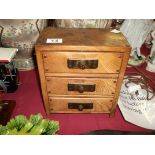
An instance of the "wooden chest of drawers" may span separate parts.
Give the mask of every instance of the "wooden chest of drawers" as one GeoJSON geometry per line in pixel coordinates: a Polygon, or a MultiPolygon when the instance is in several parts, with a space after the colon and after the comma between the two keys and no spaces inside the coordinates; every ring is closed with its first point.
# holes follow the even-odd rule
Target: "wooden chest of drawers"
{"type": "Polygon", "coordinates": [[[47,114],[54,113],[106,113],[113,114],[116,106],[124,74],[128,60],[131,48],[127,41],[121,33],[116,34],[109,31],[111,30],[95,29],[76,29],[54,28],[46,28],[41,34],[35,46],[36,53],[41,85],[42,93],[45,108],[47,114]],[[51,38],[62,38],[63,42],[61,43],[47,43],[47,39],[51,38]]]}

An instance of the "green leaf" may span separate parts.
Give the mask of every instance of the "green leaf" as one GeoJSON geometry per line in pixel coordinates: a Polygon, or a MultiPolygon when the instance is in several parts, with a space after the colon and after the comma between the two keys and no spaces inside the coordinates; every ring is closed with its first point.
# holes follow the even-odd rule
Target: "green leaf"
{"type": "Polygon", "coordinates": [[[23,127],[24,127],[27,121],[25,116],[21,115],[17,116],[16,115],[15,119],[11,119],[10,122],[7,123],[6,127],[11,130],[16,129],[18,131],[23,127]]]}
{"type": "Polygon", "coordinates": [[[7,123],[6,127],[11,130],[15,128],[16,124],[15,126],[15,121],[16,120],[12,119],[7,123]]]}
{"type": "Polygon", "coordinates": [[[47,119],[43,119],[42,115],[40,113],[36,115],[31,115],[29,120],[27,120],[25,116],[21,115],[16,116],[15,119],[11,119],[10,122],[8,122],[6,126],[4,126],[0,125],[0,134],[17,135],[34,135],[49,134],[51,135],[56,133],[59,129],[59,122],[55,121],[52,121],[47,119]]]}
{"type": "Polygon", "coordinates": [[[15,118],[15,123],[17,131],[21,131],[19,130],[24,127],[27,122],[27,120],[25,116],[21,115],[17,116],[15,118]]]}
{"type": "Polygon", "coordinates": [[[34,126],[40,124],[43,118],[41,114],[40,113],[36,115],[31,115],[29,120],[34,126]]]}
{"type": "Polygon", "coordinates": [[[5,135],[7,132],[7,128],[4,126],[0,125],[0,135],[5,135]]]}
{"type": "Polygon", "coordinates": [[[40,124],[34,126],[29,132],[29,134],[34,135],[39,135],[43,133],[46,129],[48,125],[49,121],[44,119],[44,120],[41,121],[40,124]]]}
{"type": "Polygon", "coordinates": [[[54,135],[59,129],[59,122],[57,121],[49,121],[49,123],[47,127],[45,132],[42,134],[50,135],[54,135]]]}
{"type": "Polygon", "coordinates": [[[16,128],[15,128],[11,130],[9,130],[7,131],[7,135],[18,135],[18,132],[16,128]]]}
{"type": "Polygon", "coordinates": [[[20,132],[19,130],[19,135],[28,134],[28,132],[33,126],[33,124],[29,121],[27,121],[27,122],[23,128],[21,128],[20,132]]]}

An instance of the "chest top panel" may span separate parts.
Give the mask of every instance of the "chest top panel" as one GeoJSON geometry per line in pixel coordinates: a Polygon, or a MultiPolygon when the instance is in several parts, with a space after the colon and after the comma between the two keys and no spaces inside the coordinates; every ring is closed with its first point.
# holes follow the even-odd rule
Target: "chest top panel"
{"type": "Polygon", "coordinates": [[[112,51],[116,52],[120,51],[124,52],[128,52],[132,49],[126,39],[121,32],[116,34],[117,33],[110,32],[110,30],[100,29],[96,29],[90,28],[92,29],[86,29],[58,28],[53,28],[49,27],[45,29],[44,29],[42,33],[40,35],[36,44],[36,48],[43,48],[46,46],[47,51],[49,47],[50,50],[85,50],[92,51],[90,50],[99,51],[112,51]],[[46,43],[47,39],[48,38],[62,38],[63,42],[59,44],[54,44],[46,43]]]}

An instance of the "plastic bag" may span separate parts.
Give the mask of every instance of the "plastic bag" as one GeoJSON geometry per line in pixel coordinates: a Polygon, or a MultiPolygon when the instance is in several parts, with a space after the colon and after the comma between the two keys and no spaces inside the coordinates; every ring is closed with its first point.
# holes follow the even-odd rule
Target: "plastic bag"
{"type": "Polygon", "coordinates": [[[130,83],[129,87],[128,88],[124,85],[127,81],[128,80],[124,80],[122,85],[118,102],[118,105],[122,113],[125,120],[138,126],[149,129],[155,129],[155,98],[151,92],[148,92],[144,89],[143,89],[139,86],[133,83],[130,83]],[[147,99],[147,92],[151,99],[152,96],[152,99],[148,100],[147,99]],[[133,89],[136,88],[135,90],[133,89]]]}

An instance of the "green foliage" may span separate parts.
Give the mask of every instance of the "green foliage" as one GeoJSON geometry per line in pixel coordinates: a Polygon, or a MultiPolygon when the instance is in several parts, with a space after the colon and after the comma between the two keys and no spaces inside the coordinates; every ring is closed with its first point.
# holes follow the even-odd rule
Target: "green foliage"
{"type": "Polygon", "coordinates": [[[0,125],[0,133],[1,135],[6,134],[7,130],[8,129],[4,126],[0,125]]]}
{"type": "Polygon", "coordinates": [[[29,121],[34,125],[39,125],[41,122],[43,118],[41,114],[40,113],[36,115],[31,115],[29,121]]]}
{"type": "Polygon", "coordinates": [[[20,131],[20,129],[24,127],[27,122],[27,120],[25,116],[19,115],[14,118],[16,119],[11,119],[10,122],[7,123],[7,128],[8,128],[12,130],[13,129],[17,129],[15,130],[20,131]]]}
{"type": "Polygon", "coordinates": [[[43,119],[42,115],[40,113],[36,115],[31,115],[29,119],[29,120],[24,116],[23,115],[19,115],[9,121],[6,126],[4,126],[0,125],[0,135],[52,135],[56,134],[56,133],[59,129],[59,123],[60,122],[51,120],[53,121],[47,119],[43,119]]]}

